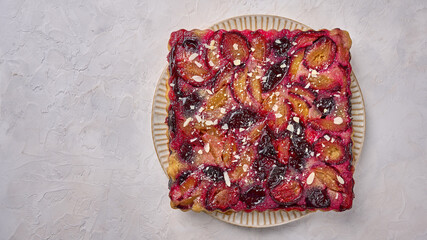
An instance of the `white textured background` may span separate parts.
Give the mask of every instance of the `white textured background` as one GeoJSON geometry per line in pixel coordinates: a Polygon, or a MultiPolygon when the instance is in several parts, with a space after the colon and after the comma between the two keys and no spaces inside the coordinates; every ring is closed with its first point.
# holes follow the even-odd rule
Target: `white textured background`
{"type": "Polygon", "coordinates": [[[1,0],[0,5],[0,239],[287,239],[427,239],[427,27],[427,4],[425,0],[413,1],[253,1],[125,1],[107,0],[93,1],[1,0]],[[170,32],[182,28],[203,28],[229,17],[254,13],[285,16],[306,24],[316,29],[340,27],[349,31],[353,40],[352,63],[365,97],[367,116],[367,135],[363,152],[355,173],[355,197],[353,209],[342,213],[317,213],[287,225],[268,229],[250,229],[232,226],[202,214],[173,210],[169,207],[167,180],[157,160],[152,141],[150,127],[151,104],[156,82],[166,64],[167,42],[170,32]]]}

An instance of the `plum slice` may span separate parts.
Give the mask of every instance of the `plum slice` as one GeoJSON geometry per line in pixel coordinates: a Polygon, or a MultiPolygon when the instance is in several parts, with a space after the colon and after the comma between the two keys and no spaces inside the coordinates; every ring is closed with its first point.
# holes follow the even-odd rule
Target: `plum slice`
{"type": "Polygon", "coordinates": [[[265,59],[268,52],[267,43],[267,41],[262,34],[258,32],[255,32],[250,35],[252,35],[251,44],[254,50],[253,49],[252,55],[255,59],[259,61],[263,61],[265,59]]]}
{"type": "Polygon", "coordinates": [[[319,31],[306,31],[298,34],[293,38],[293,42],[294,42],[296,47],[299,48],[303,48],[310,45],[315,41],[321,37],[324,33],[325,32],[319,31]]]}
{"type": "Polygon", "coordinates": [[[270,195],[274,201],[282,205],[290,205],[295,203],[300,199],[302,195],[303,189],[300,182],[297,180],[284,180],[286,181],[282,181],[282,183],[271,189],[270,195]]]}
{"type": "Polygon", "coordinates": [[[236,66],[245,63],[249,55],[249,51],[250,47],[246,37],[241,34],[237,32],[227,32],[222,35],[220,47],[221,52],[225,59],[231,62],[236,66]]]}
{"type": "Polygon", "coordinates": [[[277,39],[273,41],[272,46],[273,51],[277,57],[283,57],[287,55],[287,52],[289,48],[291,45],[289,39],[285,36],[282,37],[277,39]]]}
{"type": "Polygon", "coordinates": [[[239,180],[247,176],[248,172],[249,172],[249,168],[252,164],[255,158],[255,151],[251,148],[246,148],[240,153],[237,166],[231,171],[229,175],[231,180],[239,180]]]}
{"type": "Polygon", "coordinates": [[[304,59],[304,63],[309,69],[313,69],[319,71],[327,69],[331,65],[334,60],[336,53],[336,45],[330,38],[326,37],[322,37],[317,40],[311,45],[306,48],[304,59]]]}
{"type": "Polygon", "coordinates": [[[208,165],[202,170],[204,174],[205,174],[207,178],[215,182],[225,181],[224,180],[224,172],[222,168],[218,166],[214,166],[208,165]]]}
{"type": "Polygon", "coordinates": [[[169,130],[170,133],[175,134],[176,134],[177,127],[176,122],[176,116],[175,112],[171,107],[168,112],[167,122],[169,130]]]}
{"type": "Polygon", "coordinates": [[[267,187],[269,188],[273,188],[280,184],[284,179],[286,175],[287,167],[288,166],[280,164],[278,165],[274,165],[270,171],[267,183],[267,187]]]}
{"type": "MultiPolygon", "coordinates": [[[[311,144],[307,142],[307,141],[304,137],[304,130],[301,126],[301,133],[299,134],[298,135],[295,131],[291,133],[291,144],[289,152],[290,154],[289,158],[288,165],[295,169],[302,172],[305,167],[306,163],[306,157],[307,159],[310,155],[311,149],[312,148],[311,144]]],[[[300,124],[294,122],[290,122],[294,128],[294,129],[298,129],[299,128],[295,126],[297,126],[300,124]]]]}
{"type": "Polygon", "coordinates": [[[307,79],[307,82],[310,83],[310,86],[315,89],[322,90],[339,90],[341,83],[344,90],[347,85],[347,80],[346,82],[347,75],[344,70],[339,66],[334,64],[334,65],[330,67],[327,71],[313,74],[307,79]]]}
{"type": "Polygon", "coordinates": [[[179,45],[176,45],[171,51],[172,56],[173,54],[172,65],[176,65],[177,72],[180,76],[191,84],[195,86],[200,86],[204,84],[211,78],[211,73],[205,63],[201,56],[191,48],[179,45]]]}
{"type": "Polygon", "coordinates": [[[182,104],[183,114],[188,117],[194,115],[195,112],[198,111],[198,110],[202,104],[202,99],[197,92],[194,92],[188,96],[180,98],[181,104],[182,104]]]}
{"type": "Polygon", "coordinates": [[[219,71],[217,73],[215,77],[216,78],[214,90],[217,91],[227,85],[232,81],[234,74],[234,70],[231,65],[232,64],[227,64],[226,66],[219,71]]]}
{"type": "Polygon", "coordinates": [[[185,142],[180,145],[178,153],[179,156],[181,161],[188,163],[192,163],[194,162],[193,157],[193,147],[190,143],[186,142],[185,142]]]}
{"type": "Polygon", "coordinates": [[[318,180],[328,188],[334,191],[340,192],[344,191],[344,180],[334,168],[329,166],[319,166],[321,167],[317,167],[312,170],[313,171],[315,175],[314,179],[318,180]]]}
{"type": "Polygon", "coordinates": [[[256,123],[251,127],[250,127],[248,131],[245,133],[247,142],[253,143],[256,142],[263,133],[263,129],[264,129],[266,124],[265,121],[261,121],[256,123]]]}
{"type": "Polygon", "coordinates": [[[310,108],[307,102],[305,101],[300,97],[294,94],[290,93],[288,97],[290,103],[291,103],[293,111],[301,118],[304,120],[307,120],[309,115],[309,110],[310,108]]]}
{"type": "Polygon", "coordinates": [[[239,108],[229,112],[221,121],[220,123],[222,126],[226,124],[227,124],[228,128],[233,129],[246,128],[254,124],[259,118],[258,113],[251,110],[247,108],[239,108]]]}
{"type": "Polygon", "coordinates": [[[312,76],[309,78],[307,80],[314,89],[323,90],[330,89],[334,87],[335,87],[336,83],[334,80],[327,76],[323,75],[319,75],[315,77],[312,76]]]}
{"type": "Polygon", "coordinates": [[[233,83],[232,82],[234,96],[236,97],[239,102],[245,105],[250,105],[251,101],[250,96],[248,92],[248,88],[247,73],[248,73],[247,68],[245,68],[239,70],[235,73],[233,83]]]}
{"type": "Polygon", "coordinates": [[[206,205],[208,209],[213,210],[220,209],[218,210],[225,211],[229,209],[237,203],[239,199],[239,189],[237,186],[225,187],[223,183],[222,185],[214,186],[207,192],[206,205]]]}
{"type": "Polygon", "coordinates": [[[248,68],[241,68],[236,70],[233,80],[232,85],[233,95],[236,99],[238,101],[244,105],[250,107],[255,108],[255,109],[259,108],[262,97],[261,94],[261,86],[258,80],[253,78],[253,73],[248,74],[248,68]]]}
{"type": "Polygon", "coordinates": [[[181,172],[177,178],[176,180],[179,185],[180,185],[191,175],[193,171],[189,170],[187,170],[182,172],[181,172]]]}
{"type": "Polygon", "coordinates": [[[272,90],[278,86],[280,84],[287,74],[289,68],[287,59],[286,59],[281,62],[276,63],[271,66],[267,71],[262,81],[262,92],[268,92],[272,90]]]}
{"type": "Polygon", "coordinates": [[[258,102],[262,102],[262,88],[260,80],[264,73],[265,72],[261,69],[259,68],[255,68],[257,69],[251,73],[250,72],[249,79],[249,83],[250,91],[249,91],[254,99],[258,102]]]}
{"type": "Polygon", "coordinates": [[[290,155],[290,152],[289,152],[291,144],[291,141],[289,137],[286,137],[286,138],[273,141],[273,145],[274,143],[276,150],[277,148],[278,160],[278,161],[285,165],[288,164],[289,159],[290,155]]]}
{"type": "Polygon", "coordinates": [[[288,89],[289,92],[300,96],[304,98],[308,101],[311,102],[316,98],[316,94],[312,91],[309,89],[304,87],[299,84],[295,83],[288,89]]]}
{"type": "Polygon", "coordinates": [[[250,187],[240,195],[240,200],[246,204],[248,208],[250,208],[259,204],[264,201],[266,195],[263,187],[259,185],[254,185],[250,187]]]}
{"type": "Polygon", "coordinates": [[[277,158],[277,153],[275,148],[272,142],[272,139],[268,133],[264,133],[261,138],[259,142],[258,149],[258,153],[266,157],[273,158],[277,158]]]}
{"type": "Polygon", "coordinates": [[[290,80],[291,82],[295,82],[299,81],[298,73],[303,61],[304,57],[304,49],[301,49],[292,55],[292,57],[290,63],[289,70],[290,80]]]}
{"type": "Polygon", "coordinates": [[[251,171],[253,179],[258,182],[263,182],[268,178],[269,174],[269,172],[275,164],[275,160],[274,159],[263,156],[258,156],[258,158],[253,162],[252,167],[252,171],[251,171]]]}
{"type": "Polygon", "coordinates": [[[220,107],[222,107],[226,104],[230,97],[226,86],[223,87],[212,95],[212,96],[207,99],[206,106],[207,109],[216,109],[220,107]]]}
{"type": "Polygon", "coordinates": [[[311,87],[318,90],[332,90],[339,86],[339,82],[327,75],[321,74],[320,74],[313,76],[313,75],[308,78],[307,80],[310,84],[311,87]]]}
{"type": "Polygon", "coordinates": [[[193,175],[188,177],[180,184],[180,189],[181,193],[183,193],[187,192],[192,189],[196,186],[198,182],[197,177],[196,177],[193,175]]]}
{"type": "Polygon", "coordinates": [[[187,81],[178,76],[177,77],[173,79],[173,90],[176,94],[179,97],[183,97],[187,96],[193,92],[194,92],[194,86],[192,85],[187,81]]]}
{"type": "Polygon", "coordinates": [[[315,144],[314,148],[316,153],[320,154],[319,157],[322,161],[326,162],[326,163],[334,165],[339,164],[344,160],[345,152],[345,148],[337,141],[332,142],[322,138],[315,144]]]}
{"type": "Polygon", "coordinates": [[[199,43],[198,39],[194,38],[188,38],[183,41],[183,46],[188,50],[192,52],[196,52],[197,51],[199,47],[199,43]]]}
{"type": "Polygon", "coordinates": [[[326,208],[330,206],[331,202],[326,190],[327,189],[323,190],[319,188],[312,188],[307,191],[306,201],[306,205],[309,207],[316,208],[326,208]]]}
{"type": "Polygon", "coordinates": [[[296,155],[292,154],[294,153],[291,149],[291,155],[288,162],[288,165],[294,169],[300,172],[302,172],[305,167],[306,161],[303,157],[296,155]]]}
{"type": "Polygon", "coordinates": [[[352,44],[352,42],[348,32],[338,29],[334,29],[330,31],[330,36],[338,46],[343,46],[339,48],[338,47],[336,59],[340,65],[344,66],[348,66],[350,61],[350,52],[349,50],[352,44]]]}
{"type": "Polygon", "coordinates": [[[224,163],[226,167],[230,167],[233,165],[234,161],[237,151],[237,145],[234,139],[230,136],[225,139],[223,152],[222,153],[222,160],[224,163]]]}
{"type": "Polygon", "coordinates": [[[322,114],[322,118],[324,118],[331,113],[335,106],[335,102],[333,97],[329,97],[325,98],[322,98],[317,100],[313,103],[321,113],[322,114]]]}
{"type": "Polygon", "coordinates": [[[340,98],[334,98],[335,106],[331,112],[331,113],[326,116],[326,118],[312,120],[311,125],[316,129],[321,129],[329,131],[333,131],[338,132],[346,130],[351,122],[349,115],[349,104],[348,99],[340,98]]]}
{"type": "Polygon", "coordinates": [[[353,195],[351,194],[341,193],[342,201],[340,207],[340,211],[343,211],[351,208],[352,207],[352,203],[353,195]]]}

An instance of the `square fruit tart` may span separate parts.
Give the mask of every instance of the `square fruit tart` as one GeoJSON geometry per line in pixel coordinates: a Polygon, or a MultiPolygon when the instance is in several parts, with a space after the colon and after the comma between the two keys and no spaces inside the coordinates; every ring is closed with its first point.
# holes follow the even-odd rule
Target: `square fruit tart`
{"type": "Polygon", "coordinates": [[[172,33],[169,42],[169,80],[167,84],[169,156],[168,173],[171,204],[173,208],[208,212],[284,210],[330,210],[341,211],[351,208],[353,199],[352,132],[350,110],[350,75],[351,71],[350,56],[351,39],[346,31],[335,29],[332,30],[308,31],[295,30],[245,31],[180,30],[172,33]]]}

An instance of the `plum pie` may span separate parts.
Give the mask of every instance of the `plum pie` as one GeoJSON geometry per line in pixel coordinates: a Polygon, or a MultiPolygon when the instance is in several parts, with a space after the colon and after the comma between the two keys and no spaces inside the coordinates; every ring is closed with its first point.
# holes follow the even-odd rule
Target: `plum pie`
{"type": "Polygon", "coordinates": [[[180,30],[172,33],[169,42],[169,79],[167,85],[168,115],[166,119],[168,127],[169,164],[168,170],[171,206],[178,209],[210,212],[284,210],[329,210],[342,211],[352,208],[353,192],[352,139],[350,73],[351,73],[350,54],[351,40],[347,32],[339,29],[313,31],[285,30],[270,30],[245,31],[180,30]]]}

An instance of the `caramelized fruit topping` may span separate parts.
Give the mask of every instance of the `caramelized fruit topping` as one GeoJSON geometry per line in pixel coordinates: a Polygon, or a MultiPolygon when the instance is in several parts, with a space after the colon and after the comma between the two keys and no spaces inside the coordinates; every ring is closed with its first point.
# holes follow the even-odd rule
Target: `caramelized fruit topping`
{"type": "Polygon", "coordinates": [[[174,208],[215,211],[257,211],[285,209],[290,210],[321,209],[342,211],[351,207],[353,195],[351,156],[350,74],[349,51],[351,40],[346,32],[337,29],[330,31],[255,31],[196,30],[190,31],[181,30],[172,34],[170,41],[169,65],[170,75],[168,90],[168,116],[165,120],[168,126],[170,156],[168,169],[171,204],[174,208]]]}

